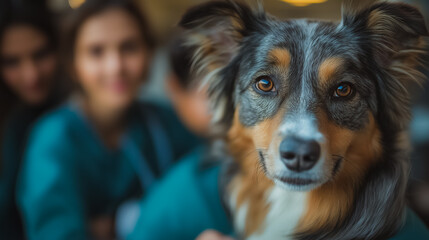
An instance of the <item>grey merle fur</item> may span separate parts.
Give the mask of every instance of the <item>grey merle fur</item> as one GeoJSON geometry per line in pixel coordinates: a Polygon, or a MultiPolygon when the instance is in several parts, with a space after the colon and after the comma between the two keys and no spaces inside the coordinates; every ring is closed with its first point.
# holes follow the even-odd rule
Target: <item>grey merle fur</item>
{"type": "Polygon", "coordinates": [[[215,1],[200,5],[189,10],[181,20],[180,25],[188,30],[189,44],[197,48],[194,59],[195,70],[206,74],[211,99],[214,104],[214,111],[219,113],[215,123],[226,133],[231,124],[235,108],[239,106],[239,120],[245,126],[252,126],[264,120],[272,117],[282,108],[286,108],[286,115],[295,114],[302,102],[306,103],[306,111],[315,113],[321,108],[327,113],[330,120],[342,127],[355,131],[363,128],[368,122],[368,112],[372,112],[381,131],[383,150],[382,158],[368,173],[362,186],[356,189],[356,196],[353,207],[345,221],[339,222],[334,230],[321,228],[317,231],[296,233],[295,239],[386,239],[396,232],[402,223],[405,206],[405,190],[408,174],[408,149],[402,142],[402,134],[406,130],[409,120],[409,95],[406,88],[409,83],[416,83],[422,79],[419,70],[419,57],[425,50],[420,38],[428,34],[422,16],[417,9],[405,4],[363,0],[365,1],[346,1],[343,7],[342,22],[338,23],[303,20],[280,20],[270,16],[260,9],[256,11],[244,4],[228,1],[215,1]],[[318,80],[318,68],[323,59],[336,56],[345,60],[345,68],[330,85],[321,85],[318,80]],[[283,71],[273,66],[267,57],[268,52],[275,48],[285,48],[291,53],[290,71],[283,71]],[[277,92],[269,94],[261,94],[254,90],[255,78],[265,75],[270,76],[276,84],[277,92]],[[352,97],[342,100],[333,98],[332,93],[338,84],[345,81],[354,85],[355,93],[352,97]]]}

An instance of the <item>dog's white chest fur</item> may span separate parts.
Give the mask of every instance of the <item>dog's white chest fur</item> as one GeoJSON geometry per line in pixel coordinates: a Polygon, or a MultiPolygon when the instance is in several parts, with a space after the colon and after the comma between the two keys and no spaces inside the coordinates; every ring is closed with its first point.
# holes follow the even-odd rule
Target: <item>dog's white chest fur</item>
{"type": "MultiPolygon", "coordinates": [[[[289,235],[292,234],[300,219],[304,213],[306,208],[307,196],[306,192],[298,192],[288,191],[276,186],[274,186],[272,190],[267,193],[267,200],[270,205],[269,210],[262,227],[261,231],[257,231],[247,238],[249,240],[268,240],[266,239],[275,240],[285,240],[290,239],[289,235]]],[[[234,224],[238,232],[242,232],[244,231],[248,205],[246,201],[236,212],[234,219],[234,224]]]]}

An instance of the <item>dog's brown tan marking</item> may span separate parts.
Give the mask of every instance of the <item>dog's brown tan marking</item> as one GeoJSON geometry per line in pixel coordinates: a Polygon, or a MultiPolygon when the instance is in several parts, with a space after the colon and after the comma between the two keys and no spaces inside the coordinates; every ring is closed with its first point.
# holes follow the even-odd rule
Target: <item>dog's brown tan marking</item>
{"type": "MultiPolygon", "coordinates": [[[[280,136],[275,136],[281,122],[284,112],[280,111],[272,118],[268,119],[253,127],[247,128],[240,123],[238,117],[238,109],[235,114],[233,124],[228,135],[228,140],[231,153],[235,158],[240,166],[241,172],[235,177],[230,186],[233,190],[239,188],[236,202],[238,210],[244,203],[248,204],[246,219],[247,219],[244,232],[246,237],[263,229],[265,217],[268,212],[269,207],[266,194],[269,194],[269,189],[273,187],[274,183],[268,179],[261,168],[258,154],[254,149],[260,149],[263,151],[267,151],[272,141],[281,141],[280,136]]],[[[268,167],[272,164],[267,158],[266,166],[268,167]]]]}
{"type": "MultiPolygon", "coordinates": [[[[329,182],[314,190],[309,193],[308,206],[306,213],[301,220],[297,232],[310,231],[313,229],[328,228],[332,228],[337,224],[344,220],[353,203],[355,189],[359,187],[364,180],[365,174],[370,167],[375,164],[381,154],[380,131],[371,113],[369,116],[369,121],[366,127],[358,132],[353,132],[349,130],[341,128],[331,122],[323,111],[320,111],[318,117],[321,132],[328,138],[329,149],[330,153],[343,156],[342,170],[329,182]]],[[[336,161],[332,160],[331,166],[334,166],[336,161]]]]}
{"type": "Polygon", "coordinates": [[[258,173],[259,165],[258,154],[255,150],[250,130],[245,128],[238,120],[238,115],[236,112],[233,125],[229,132],[228,137],[230,151],[240,166],[240,172],[232,181],[230,185],[231,192],[237,191],[237,195],[235,200],[236,204],[236,209],[238,210],[242,207],[244,203],[247,203],[246,223],[245,224],[244,234],[247,236],[256,231],[263,226],[265,217],[269,207],[266,201],[265,194],[267,190],[273,186],[273,183],[265,177],[262,171],[258,173]]]}
{"type": "Polygon", "coordinates": [[[390,16],[390,15],[384,13],[382,10],[374,10],[368,15],[367,27],[374,31],[381,31],[383,30],[378,27],[382,26],[384,26],[380,24],[380,20],[383,21],[383,24],[387,23],[389,24],[394,21],[397,21],[390,16]]]}
{"type": "Polygon", "coordinates": [[[291,58],[290,52],[287,49],[283,48],[275,48],[271,50],[270,50],[268,54],[268,58],[270,61],[271,62],[278,67],[284,69],[288,69],[290,64],[291,58]]]}
{"type": "Polygon", "coordinates": [[[342,58],[338,57],[331,57],[324,60],[321,64],[320,63],[318,75],[319,73],[319,80],[321,84],[325,84],[337,73],[341,70],[343,65],[344,65],[344,61],[342,58]]]}

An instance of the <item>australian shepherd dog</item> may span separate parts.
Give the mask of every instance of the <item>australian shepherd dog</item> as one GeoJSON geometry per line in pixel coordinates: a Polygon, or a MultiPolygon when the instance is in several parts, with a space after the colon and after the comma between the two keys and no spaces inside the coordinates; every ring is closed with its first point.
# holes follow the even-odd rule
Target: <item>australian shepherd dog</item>
{"type": "Polygon", "coordinates": [[[251,8],[246,4],[229,1],[213,1],[191,8],[183,17],[179,25],[186,30],[186,45],[193,47],[193,69],[206,77],[202,80],[209,85],[210,100],[213,104],[214,124],[224,140],[233,159],[221,177],[224,184],[222,191],[239,238],[271,240],[284,239],[385,239],[395,234],[405,220],[405,192],[409,169],[407,130],[410,117],[408,85],[422,82],[421,55],[425,53],[425,38],[428,34],[423,17],[417,9],[407,4],[378,1],[359,0],[343,2],[341,21],[337,23],[311,20],[280,20],[265,13],[262,7],[251,8]]]}

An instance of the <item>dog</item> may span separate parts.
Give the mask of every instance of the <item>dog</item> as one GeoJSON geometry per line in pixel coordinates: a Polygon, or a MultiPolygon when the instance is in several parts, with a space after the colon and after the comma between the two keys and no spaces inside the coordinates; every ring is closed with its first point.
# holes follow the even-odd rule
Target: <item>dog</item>
{"type": "Polygon", "coordinates": [[[260,6],[255,9],[246,4],[230,1],[212,1],[192,8],[185,13],[179,25],[186,30],[186,45],[193,48],[193,70],[205,76],[203,82],[209,85],[210,100],[213,104],[214,127],[224,140],[233,159],[221,177],[225,203],[230,212],[239,238],[272,240],[281,239],[385,239],[395,234],[405,221],[405,192],[409,169],[407,129],[410,118],[409,94],[406,88],[409,84],[421,83],[424,79],[420,69],[422,56],[426,51],[426,38],[428,34],[423,17],[417,9],[404,3],[362,0],[343,2],[342,18],[339,23],[310,20],[281,20],[267,14],[260,6]]]}

